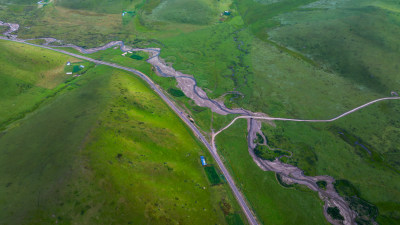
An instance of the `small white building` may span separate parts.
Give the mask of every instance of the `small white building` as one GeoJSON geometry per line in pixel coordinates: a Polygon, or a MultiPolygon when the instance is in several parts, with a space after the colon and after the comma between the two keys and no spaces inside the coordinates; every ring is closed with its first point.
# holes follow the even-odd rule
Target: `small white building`
{"type": "Polygon", "coordinates": [[[72,75],[72,72],[68,72],[65,74],[69,75],[72,75]]]}
{"type": "Polygon", "coordinates": [[[82,69],[86,67],[82,65],[80,65],[80,69],[81,67],[82,69]]]}
{"type": "Polygon", "coordinates": [[[71,62],[68,61],[66,65],[69,66],[71,65],[71,62]]]}

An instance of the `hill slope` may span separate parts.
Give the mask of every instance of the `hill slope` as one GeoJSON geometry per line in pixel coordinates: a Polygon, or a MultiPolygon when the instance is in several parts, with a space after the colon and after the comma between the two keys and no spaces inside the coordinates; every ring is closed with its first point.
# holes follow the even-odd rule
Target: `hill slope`
{"type": "Polygon", "coordinates": [[[199,156],[204,154],[211,164],[212,160],[176,115],[142,81],[130,74],[103,66],[96,66],[83,75],[71,81],[69,87],[57,94],[23,119],[14,123],[0,135],[0,223],[11,224],[106,224],[127,224],[131,223],[152,224],[169,224],[174,223],[189,224],[225,224],[225,215],[234,215],[238,209],[225,184],[212,186],[201,166],[199,156]],[[219,206],[223,203],[229,205],[229,209],[223,212],[219,206]]]}

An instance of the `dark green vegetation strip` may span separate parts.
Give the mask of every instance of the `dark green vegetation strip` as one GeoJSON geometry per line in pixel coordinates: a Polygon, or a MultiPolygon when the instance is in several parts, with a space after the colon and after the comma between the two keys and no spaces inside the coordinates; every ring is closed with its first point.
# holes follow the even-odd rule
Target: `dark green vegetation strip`
{"type": "Polygon", "coordinates": [[[172,96],[177,97],[182,97],[186,95],[181,91],[181,90],[173,88],[170,88],[167,90],[172,96]]]}
{"type": "Polygon", "coordinates": [[[142,56],[134,54],[133,53],[130,57],[130,58],[138,60],[142,60],[144,58],[142,56]]]}
{"type": "Polygon", "coordinates": [[[226,216],[227,221],[228,225],[244,225],[244,223],[241,218],[239,214],[235,213],[236,214],[231,214],[226,216]]]}
{"type": "Polygon", "coordinates": [[[207,166],[205,167],[204,168],[204,169],[210,182],[212,185],[216,185],[221,183],[221,180],[214,166],[207,166]]]}

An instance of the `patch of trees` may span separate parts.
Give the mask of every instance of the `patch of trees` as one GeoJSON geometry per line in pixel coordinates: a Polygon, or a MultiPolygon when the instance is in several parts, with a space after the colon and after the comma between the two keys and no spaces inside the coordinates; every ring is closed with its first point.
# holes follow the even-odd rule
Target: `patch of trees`
{"type": "Polygon", "coordinates": [[[172,96],[177,97],[182,97],[186,95],[181,91],[181,90],[173,88],[170,88],[167,90],[172,96]]]}
{"type": "Polygon", "coordinates": [[[357,212],[357,216],[356,220],[357,224],[371,224],[379,214],[378,208],[374,205],[361,198],[358,190],[350,181],[346,180],[337,180],[334,184],[336,191],[348,202],[351,209],[357,212]]]}

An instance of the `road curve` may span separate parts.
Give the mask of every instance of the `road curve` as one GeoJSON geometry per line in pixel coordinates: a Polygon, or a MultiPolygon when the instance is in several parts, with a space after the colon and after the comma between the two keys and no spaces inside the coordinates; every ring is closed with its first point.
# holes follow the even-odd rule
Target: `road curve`
{"type": "Polygon", "coordinates": [[[117,64],[96,60],[91,58],[76,54],[72,53],[59,49],[55,49],[51,47],[39,45],[31,43],[26,42],[23,40],[12,40],[4,38],[0,38],[1,39],[9,41],[17,42],[29,45],[46,49],[58,52],[69,55],[74,57],[92,62],[97,64],[104,65],[123,70],[133,73],[137,75],[149,85],[162,99],[191,129],[194,133],[203,143],[207,148],[217,163],[227,181],[246,217],[250,225],[258,225],[256,218],[250,209],[242,194],[236,186],[234,181],[232,177],[229,173],[219,156],[213,149],[210,144],[196,126],[185,116],[183,112],[179,110],[176,106],[156,85],[148,76],[141,72],[137,70],[130,68],[121,66],[117,64]]]}
{"type": "Polygon", "coordinates": [[[308,120],[296,119],[280,118],[256,116],[239,116],[235,118],[227,125],[217,132],[212,134],[211,140],[211,144],[215,152],[217,151],[215,141],[217,135],[227,129],[239,119],[248,119],[248,144],[249,152],[256,164],[264,171],[273,171],[286,179],[290,183],[296,183],[304,185],[314,191],[317,191],[321,199],[325,202],[324,207],[324,214],[327,220],[332,224],[343,224],[331,218],[325,210],[329,207],[335,206],[339,208],[341,215],[345,218],[343,222],[346,225],[351,225],[356,224],[355,219],[357,215],[350,207],[346,201],[337,193],[333,185],[335,180],[331,177],[327,176],[317,176],[313,177],[305,176],[302,170],[294,166],[285,164],[276,159],[273,161],[263,160],[255,155],[253,151],[254,148],[253,143],[255,133],[259,133],[261,128],[261,122],[257,120],[295,121],[296,122],[332,122],[377,102],[387,100],[399,100],[400,97],[388,97],[374,100],[348,111],[334,118],[325,120],[308,120]],[[316,181],[323,180],[328,184],[325,190],[323,190],[318,187],[316,181]]]}
{"type": "Polygon", "coordinates": [[[322,120],[302,119],[281,118],[277,117],[270,117],[250,116],[239,116],[235,118],[226,126],[217,132],[213,134],[213,137],[217,136],[220,133],[231,126],[236,120],[241,119],[254,119],[261,120],[278,121],[282,121],[303,122],[332,122],[359,110],[375,103],[386,100],[400,100],[400,97],[384,97],[386,98],[381,98],[371,101],[353,109],[346,112],[338,116],[331,119],[322,120]]]}

